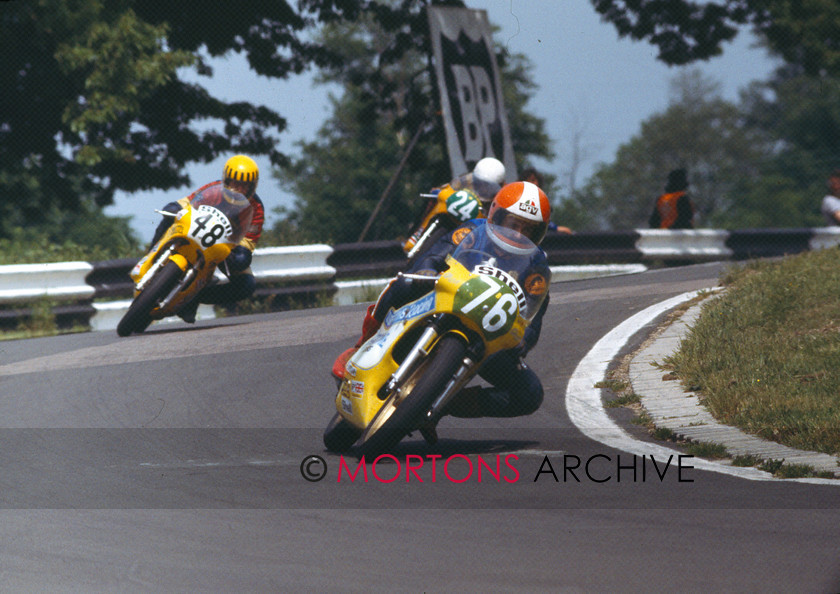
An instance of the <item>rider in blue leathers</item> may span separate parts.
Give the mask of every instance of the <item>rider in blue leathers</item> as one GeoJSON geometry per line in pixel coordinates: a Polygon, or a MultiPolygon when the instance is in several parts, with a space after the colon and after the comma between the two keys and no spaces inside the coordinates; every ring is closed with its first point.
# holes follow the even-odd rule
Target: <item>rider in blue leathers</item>
{"type": "MultiPolygon", "coordinates": [[[[489,388],[477,386],[465,388],[446,406],[445,414],[463,418],[484,417],[511,417],[531,414],[539,408],[543,400],[543,388],[538,376],[524,363],[523,358],[537,344],[542,326],[542,320],[549,301],[547,293],[540,309],[533,318],[519,346],[495,354],[482,365],[479,375],[493,386],[489,388]]],[[[544,236],[548,225],[550,210],[548,198],[536,185],[528,182],[514,182],[503,187],[493,199],[487,219],[472,219],[440,239],[418,257],[407,272],[436,275],[443,269],[445,257],[477,226],[488,224],[514,229],[538,245],[544,236]]],[[[374,334],[391,308],[397,308],[421,296],[428,291],[428,285],[399,277],[389,284],[374,305],[370,306],[363,324],[363,333],[356,346],[342,353],[333,365],[333,376],[343,378],[345,363],[365,340],[374,334]]],[[[526,293],[547,292],[550,284],[550,273],[546,253],[538,248],[531,257],[531,264],[524,279],[520,279],[526,293]]],[[[433,433],[433,428],[426,428],[423,434],[433,433]]]]}

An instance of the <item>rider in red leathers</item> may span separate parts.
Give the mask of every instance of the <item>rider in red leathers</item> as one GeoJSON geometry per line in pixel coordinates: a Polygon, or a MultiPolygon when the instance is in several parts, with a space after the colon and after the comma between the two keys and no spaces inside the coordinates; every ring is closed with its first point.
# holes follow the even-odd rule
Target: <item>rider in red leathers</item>
{"type": "MultiPolygon", "coordinates": [[[[235,155],[225,162],[222,180],[212,182],[205,185],[186,197],[166,205],[162,210],[176,214],[196,195],[217,187],[220,193],[225,189],[237,192],[245,196],[252,203],[253,213],[250,225],[240,244],[236,246],[220,268],[229,278],[229,283],[212,285],[203,289],[195,299],[184,307],[178,314],[185,322],[194,323],[199,303],[217,304],[230,303],[250,297],[256,288],[256,281],[250,269],[252,254],[261,235],[265,217],[263,203],[256,193],[259,176],[258,166],[254,160],[244,155],[235,155]]],[[[153,246],[173,223],[173,217],[164,217],[156,230],[152,243],[153,246]]]]}

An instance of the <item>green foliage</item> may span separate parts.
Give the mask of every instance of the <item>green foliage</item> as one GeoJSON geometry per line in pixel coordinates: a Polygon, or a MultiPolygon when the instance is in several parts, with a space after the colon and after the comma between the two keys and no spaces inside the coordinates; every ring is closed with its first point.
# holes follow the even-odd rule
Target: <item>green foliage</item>
{"type": "MultiPolygon", "coordinates": [[[[625,229],[646,227],[655,199],[663,191],[668,172],[676,168],[688,168],[691,194],[701,221],[719,212],[727,212],[736,201],[734,189],[750,180],[757,180],[763,153],[770,149],[760,136],[744,125],[743,117],[736,106],[720,98],[718,85],[695,70],[680,75],[673,81],[671,103],[666,111],[652,116],[643,122],[639,134],[620,147],[614,162],[600,166],[588,183],[575,197],[560,206],[580,223],[573,228],[625,229]]],[[[720,222],[727,223],[724,216],[720,222]]]]}
{"type": "MultiPolygon", "coordinates": [[[[539,89],[531,74],[532,66],[526,57],[520,54],[511,54],[502,46],[497,46],[497,59],[504,82],[502,87],[503,99],[511,132],[513,148],[518,171],[520,172],[532,166],[529,157],[535,156],[550,159],[555,156],[551,148],[551,141],[545,130],[545,121],[527,111],[527,104],[539,89]]],[[[543,172],[543,183],[541,187],[550,198],[556,196],[555,176],[543,172]]]]}
{"type": "Polygon", "coordinates": [[[284,77],[303,71],[309,64],[332,64],[330,52],[303,39],[306,29],[318,21],[357,16],[363,0],[335,3],[329,0],[309,0],[294,11],[287,2],[220,3],[209,9],[206,3],[123,0],[39,0],[30,2],[5,2],[0,13],[0,83],[5,91],[0,96],[0,189],[7,198],[0,203],[0,237],[9,237],[15,227],[39,227],[58,213],[79,211],[83,204],[109,205],[116,190],[165,189],[191,183],[183,170],[189,162],[209,162],[219,155],[233,151],[269,155],[274,164],[284,163],[284,155],[275,148],[286,121],[272,109],[243,102],[225,102],[212,97],[200,85],[184,83],[178,76],[194,66],[201,75],[212,75],[205,58],[235,51],[247,54],[251,68],[265,76],[284,77]]]}
{"type": "Polygon", "coordinates": [[[824,223],[819,211],[821,193],[818,188],[804,187],[797,187],[796,181],[766,166],[767,174],[746,183],[739,183],[733,193],[737,197],[727,211],[712,213],[709,219],[709,226],[717,228],[754,228],[817,227],[824,223]]]}
{"type": "Polygon", "coordinates": [[[823,224],[819,211],[820,200],[825,193],[825,183],[829,173],[840,164],[840,76],[815,78],[803,75],[797,68],[787,66],[778,69],[769,81],[753,85],[744,96],[744,112],[748,114],[749,124],[767,138],[775,148],[773,156],[763,166],[764,187],[745,187],[746,208],[756,211],[764,204],[762,217],[775,216],[770,211],[781,210],[791,214],[792,218],[779,215],[775,220],[784,221],[784,226],[805,226],[823,224]]]}
{"type": "Polygon", "coordinates": [[[740,427],[748,432],[798,448],[833,453],[840,452],[840,352],[838,345],[840,302],[837,298],[837,288],[840,284],[840,270],[837,266],[838,247],[790,257],[778,262],[763,262],[730,274],[727,293],[708,304],[671,361],[684,385],[697,385],[709,410],[722,422],[740,427]]]}
{"type": "Polygon", "coordinates": [[[722,44],[736,36],[740,27],[750,27],[767,41],[769,47],[784,58],[787,63],[797,66],[810,75],[827,74],[840,75],[840,5],[834,0],[810,0],[798,2],[787,0],[729,0],[699,4],[690,0],[671,0],[667,2],[628,2],[617,0],[590,0],[604,19],[614,24],[620,36],[626,36],[638,40],[647,40],[659,48],[658,58],[667,64],[678,65],[719,55],[722,51],[722,44]]]}
{"type": "MultiPolygon", "coordinates": [[[[295,192],[301,199],[296,206],[296,211],[286,220],[285,225],[291,224],[295,234],[311,242],[327,242],[336,243],[356,241],[397,165],[405,145],[400,134],[393,124],[369,118],[371,102],[352,89],[348,89],[341,101],[334,101],[334,114],[321,129],[321,141],[300,143],[302,158],[284,170],[284,181],[293,185],[295,192]]],[[[412,174],[406,172],[402,182],[391,197],[388,207],[380,215],[368,238],[373,239],[380,238],[391,229],[406,229],[412,217],[406,217],[405,212],[411,210],[410,201],[416,194],[408,184],[412,174]]]]}
{"type": "Polygon", "coordinates": [[[577,229],[622,229],[646,227],[656,197],[663,191],[665,179],[669,170],[683,166],[689,171],[690,195],[698,211],[696,226],[725,229],[775,227],[812,227],[824,224],[819,209],[827,175],[837,164],[840,142],[840,80],[831,78],[811,79],[782,66],[768,82],[756,83],[744,92],[739,106],[720,99],[717,84],[692,70],[674,79],[669,109],[645,119],[638,134],[619,148],[614,162],[600,166],[584,188],[562,202],[555,213],[556,220],[577,229]]]}
{"type": "Polygon", "coordinates": [[[140,20],[130,8],[110,22],[98,20],[91,23],[84,38],[74,43],[62,43],[57,47],[56,58],[59,66],[65,74],[84,81],[84,94],[78,101],[68,104],[63,111],[62,122],[82,143],[76,154],[76,161],[85,166],[93,166],[104,161],[131,160],[134,155],[129,143],[113,144],[113,138],[129,138],[132,123],[139,118],[142,105],[158,89],[174,79],[177,68],[192,64],[195,60],[194,55],[184,51],[167,52],[163,47],[167,29],[165,25],[153,26],[140,20]]]}
{"type": "Polygon", "coordinates": [[[49,299],[41,299],[32,305],[31,310],[31,315],[20,323],[18,330],[36,335],[50,335],[55,333],[56,329],[56,322],[53,310],[54,303],[49,299]]]}
{"type": "Polygon", "coordinates": [[[63,225],[45,226],[34,229],[13,228],[8,237],[0,238],[0,265],[31,263],[41,263],[75,261],[95,261],[142,256],[142,250],[139,240],[131,229],[127,218],[110,218],[96,210],[91,212],[73,213],[61,218],[63,225]]]}
{"type": "Polygon", "coordinates": [[[617,28],[620,35],[647,41],[659,47],[659,59],[668,64],[684,64],[721,54],[723,43],[733,38],[741,27],[751,27],[771,52],[785,61],[769,81],[752,84],[737,107],[706,97],[706,105],[700,112],[678,102],[643,123],[641,133],[619,149],[615,162],[599,169],[582,192],[562,204],[560,213],[577,228],[613,228],[644,227],[655,196],[661,192],[665,174],[678,155],[681,166],[689,167],[692,196],[700,212],[699,225],[720,228],[820,226],[819,205],[828,173],[839,165],[840,139],[840,4],[832,0],[810,0],[806,2],[740,0],[705,3],[702,8],[687,0],[664,3],[627,3],[614,0],[591,0],[597,11],[617,28]],[[720,155],[709,153],[717,142],[720,155]],[[671,136],[666,144],[659,140],[671,136]]]}
{"type": "Polygon", "coordinates": [[[708,442],[693,442],[686,444],[685,449],[687,453],[693,456],[710,459],[723,459],[729,457],[729,454],[726,448],[723,444],[708,442]]]}
{"type": "MultiPolygon", "coordinates": [[[[271,232],[272,238],[287,234],[311,242],[356,242],[418,130],[422,133],[365,240],[403,238],[420,216],[426,203],[418,195],[465,172],[450,172],[444,149],[444,134],[436,109],[434,84],[427,64],[428,46],[425,2],[412,0],[400,3],[384,2],[355,22],[335,22],[323,27],[317,40],[330,51],[341,56],[341,68],[326,67],[321,70],[321,82],[337,82],[343,86],[343,96],[333,99],[333,113],[313,141],[299,143],[300,157],[283,167],[277,176],[300,198],[295,207],[271,232]]],[[[500,67],[505,84],[505,102],[519,165],[525,167],[529,156],[550,157],[551,152],[543,121],[526,113],[526,105],[535,87],[529,76],[530,65],[523,56],[512,56],[498,49],[500,67]]]]}

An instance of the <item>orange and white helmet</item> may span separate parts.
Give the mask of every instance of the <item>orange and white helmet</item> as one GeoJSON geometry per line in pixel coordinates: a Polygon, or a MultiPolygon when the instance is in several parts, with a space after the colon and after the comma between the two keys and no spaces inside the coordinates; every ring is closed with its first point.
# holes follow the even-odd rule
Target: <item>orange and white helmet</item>
{"type": "Polygon", "coordinates": [[[512,229],[529,238],[534,244],[539,245],[545,235],[550,217],[550,205],[547,195],[533,183],[520,181],[505,185],[494,197],[487,216],[488,223],[512,229]]]}

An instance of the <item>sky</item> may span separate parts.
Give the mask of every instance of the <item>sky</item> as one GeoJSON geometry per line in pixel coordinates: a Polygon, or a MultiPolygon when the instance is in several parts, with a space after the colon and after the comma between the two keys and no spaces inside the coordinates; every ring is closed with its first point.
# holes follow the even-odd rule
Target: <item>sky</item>
{"type": "MultiPolygon", "coordinates": [[[[613,25],[602,21],[588,0],[465,0],[469,8],[486,11],[489,21],[500,28],[494,39],[514,53],[525,54],[533,65],[532,77],[539,87],[526,109],[544,120],[555,154],[554,160],[535,160],[538,169],[563,178],[569,166],[572,134],[580,134],[586,157],[578,172],[577,185],[581,185],[600,162],[612,162],[618,148],[639,132],[642,121],[668,108],[669,83],[681,70],[656,61],[657,48],[648,43],[619,38],[613,25]]],[[[215,72],[212,79],[185,72],[183,77],[203,85],[212,95],[227,101],[245,101],[270,107],[288,120],[287,128],[280,136],[279,151],[297,155],[296,141],[313,138],[330,113],[328,97],[341,91],[336,85],[313,85],[313,71],[283,81],[260,76],[249,70],[244,57],[234,54],[213,62],[215,72]]],[[[686,67],[697,68],[720,84],[724,98],[736,102],[739,91],[753,81],[768,78],[776,64],[756,42],[746,29],[724,47],[722,56],[686,67]]],[[[184,196],[200,185],[220,178],[227,154],[210,163],[187,166],[192,185],[172,190],[116,194],[115,204],[106,208],[106,215],[132,217],[132,225],[143,242],[149,242],[161,217],[153,210],[184,196]]],[[[295,196],[271,176],[271,166],[267,157],[255,157],[261,172],[258,192],[266,207],[266,229],[279,218],[272,211],[279,206],[293,207],[295,196]]],[[[448,180],[429,179],[430,187],[448,180]]]]}

